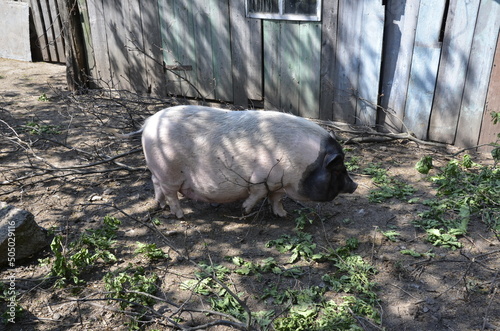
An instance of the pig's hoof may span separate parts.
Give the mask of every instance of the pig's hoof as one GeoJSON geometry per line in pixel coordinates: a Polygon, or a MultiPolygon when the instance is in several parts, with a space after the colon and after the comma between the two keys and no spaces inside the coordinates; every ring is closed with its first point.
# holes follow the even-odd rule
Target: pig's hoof
{"type": "Polygon", "coordinates": [[[282,207],[280,210],[273,209],[273,212],[276,216],[281,217],[286,217],[287,213],[282,207]]]}
{"type": "Polygon", "coordinates": [[[164,207],[163,207],[156,201],[154,202],[148,203],[147,208],[148,212],[153,213],[157,213],[162,211],[163,209],[164,211],[164,207]]]}
{"type": "Polygon", "coordinates": [[[180,209],[176,211],[172,210],[171,209],[171,213],[175,215],[178,219],[180,219],[184,218],[184,214],[182,210],[180,209]]]}
{"type": "Polygon", "coordinates": [[[283,205],[282,205],[281,201],[273,201],[272,204],[272,210],[275,215],[281,217],[286,217],[287,213],[284,209],[283,205]]]}

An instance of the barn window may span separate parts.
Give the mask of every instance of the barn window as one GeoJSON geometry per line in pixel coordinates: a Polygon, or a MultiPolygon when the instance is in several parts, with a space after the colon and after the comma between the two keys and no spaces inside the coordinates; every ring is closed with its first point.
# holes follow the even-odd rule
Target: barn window
{"type": "Polygon", "coordinates": [[[309,21],[321,21],[321,0],[246,0],[246,11],[247,17],[258,18],[284,20],[309,21]]]}

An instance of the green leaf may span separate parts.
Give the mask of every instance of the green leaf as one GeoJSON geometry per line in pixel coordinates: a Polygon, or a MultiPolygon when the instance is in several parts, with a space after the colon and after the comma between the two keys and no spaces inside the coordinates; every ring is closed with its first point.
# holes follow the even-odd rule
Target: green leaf
{"type": "Polygon", "coordinates": [[[491,154],[493,158],[496,162],[500,162],[500,147],[495,147],[491,152],[491,154]]]}
{"type": "Polygon", "coordinates": [[[401,250],[400,253],[406,255],[411,255],[413,257],[417,258],[422,256],[423,255],[413,250],[409,250],[407,249],[405,250],[401,250]]]}
{"type": "Polygon", "coordinates": [[[250,267],[245,266],[241,268],[235,270],[235,273],[242,275],[247,275],[251,274],[252,270],[252,269],[248,268],[250,267]]]}
{"type": "Polygon", "coordinates": [[[415,167],[417,171],[423,174],[428,174],[429,172],[433,167],[432,161],[432,157],[430,156],[424,156],[418,161],[415,167]]]}

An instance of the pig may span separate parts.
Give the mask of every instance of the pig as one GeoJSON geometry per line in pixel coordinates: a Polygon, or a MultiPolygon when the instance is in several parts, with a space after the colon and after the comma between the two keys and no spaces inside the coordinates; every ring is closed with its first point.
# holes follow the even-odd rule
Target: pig
{"type": "Polygon", "coordinates": [[[224,203],[242,200],[245,213],[249,213],[258,201],[268,197],[274,215],[286,217],[281,199],[286,195],[294,200],[325,202],[333,200],[339,193],[353,193],[358,185],[349,177],[344,164],[344,154],[340,145],[327,131],[307,119],[276,111],[235,111],[199,106],[187,105],[167,108],[158,112],[147,119],[142,128],[142,144],[147,166],[151,172],[156,200],[163,209],[167,203],[172,214],[179,218],[185,217],[178,198],[178,192],[190,199],[213,203],[224,203]]]}

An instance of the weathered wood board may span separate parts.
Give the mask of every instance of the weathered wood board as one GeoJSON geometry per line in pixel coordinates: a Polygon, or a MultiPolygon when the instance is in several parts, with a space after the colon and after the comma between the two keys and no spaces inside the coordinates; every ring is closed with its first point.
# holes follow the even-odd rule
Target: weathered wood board
{"type": "Polygon", "coordinates": [[[301,61],[298,62],[299,96],[299,101],[298,108],[300,116],[311,118],[319,118],[320,83],[321,43],[321,25],[318,23],[301,23],[299,27],[299,36],[297,45],[301,45],[298,49],[301,61]]]}
{"type": "Polygon", "coordinates": [[[358,80],[358,71],[360,59],[358,55],[360,40],[362,8],[361,3],[348,0],[339,0],[339,19],[337,29],[337,42],[335,50],[335,55],[336,61],[333,79],[334,79],[333,87],[334,91],[333,102],[333,120],[354,124],[356,121],[356,111],[358,80]]]}
{"type": "Polygon", "coordinates": [[[384,8],[380,1],[370,0],[361,2],[344,0],[340,0],[338,9],[337,42],[335,50],[335,66],[333,87],[334,91],[333,100],[333,119],[345,122],[371,126],[375,126],[378,100],[378,91],[381,63],[382,40],[384,25],[384,8]]]}
{"type": "MultiPolygon", "coordinates": [[[[214,22],[212,17],[210,15],[212,0],[205,1],[190,1],[190,7],[188,15],[192,15],[194,44],[194,53],[195,59],[192,65],[197,74],[198,81],[193,83],[197,85],[200,90],[204,91],[204,98],[209,99],[216,99],[216,92],[215,92],[218,82],[215,75],[214,59],[212,59],[214,43],[218,41],[212,39],[212,30],[214,22]]],[[[223,42],[223,38],[219,39],[223,42]]]]}
{"type": "MultiPolygon", "coordinates": [[[[97,77],[96,65],[95,60],[94,53],[92,50],[93,45],[92,44],[91,28],[89,19],[89,15],[86,0],[78,0],[78,7],[80,12],[82,32],[83,32],[83,38],[85,43],[85,47],[84,47],[86,54],[85,58],[89,76],[92,77],[97,77]]],[[[99,86],[97,83],[90,80],[90,88],[98,88],[99,86]]]]}
{"type": "Polygon", "coordinates": [[[302,22],[264,21],[263,31],[264,47],[264,70],[265,108],[276,109],[302,116],[314,118],[319,118],[320,58],[321,50],[321,32],[320,23],[302,22]]]}
{"type": "Polygon", "coordinates": [[[111,72],[111,67],[109,57],[107,41],[107,30],[105,26],[105,21],[104,10],[102,0],[87,0],[87,8],[89,16],[90,35],[92,39],[91,41],[93,54],[95,62],[95,68],[93,71],[93,80],[101,87],[112,87],[111,72]]]}
{"type": "Polygon", "coordinates": [[[129,69],[130,69],[126,38],[126,19],[124,15],[128,10],[128,2],[119,0],[105,0],[103,3],[103,12],[105,19],[105,23],[104,27],[106,31],[108,52],[109,52],[109,59],[111,75],[111,87],[116,89],[133,90],[130,80],[129,69]]]}
{"type": "Polygon", "coordinates": [[[279,92],[281,57],[277,56],[277,50],[279,46],[279,41],[278,37],[280,32],[280,25],[271,21],[263,21],[263,33],[265,37],[263,40],[264,54],[263,58],[264,64],[264,107],[267,109],[279,109],[281,105],[280,104],[279,92]]]}
{"type": "Polygon", "coordinates": [[[128,53],[129,67],[129,75],[130,83],[134,91],[142,94],[147,93],[149,89],[148,78],[146,67],[146,59],[144,37],[142,26],[142,12],[141,0],[125,0],[129,5],[124,7],[123,15],[125,20],[125,28],[124,32],[125,36],[126,49],[128,53]]]}
{"type": "Polygon", "coordinates": [[[152,95],[158,97],[167,97],[166,78],[163,67],[162,40],[161,35],[159,9],[157,1],[140,0],[141,4],[142,34],[143,34],[146,68],[148,88],[152,95]]]}
{"type": "Polygon", "coordinates": [[[215,87],[215,91],[214,100],[233,102],[232,66],[230,38],[229,11],[228,2],[224,3],[219,0],[211,0],[207,2],[210,4],[207,12],[210,23],[211,52],[210,56],[212,60],[213,76],[215,87]]]}
{"type": "Polygon", "coordinates": [[[482,0],[480,6],[476,25],[474,33],[467,71],[458,124],[455,143],[460,146],[467,147],[472,147],[477,145],[479,138],[482,120],[488,88],[491,69],[496,47],[500,26],[500,3],[493,0],[482,0]]]}
{"type": "Polygon", "coordinates": [[[164,61],[170,70],[167,74],[167,87],[172,94],[207,99],[233,102],[231,62],[231,54],[229,28],[229,10],[227,4],[216,0],[203,1],[199,0],[187,2],[178,0],[159,0],[160,19],[163,44],[164,61]]]}
{"type": "Polygon", "coordinates": [[[335,51],[337,43],[338,8],[338,0],[336,1],[326,1],[323,3],[322,16],[323,21],[322,26],[321,58],[320,79],[320,83],[319,118],[326,120],[333,120],[334,85],[334,77],[336,65],[336,60],[335,51]]]}
{"type": "Polygon", "coordinates": [[[420,0],[413,1],[399,0],[392,0],[386,6],[386,17],[385,22],[383,64],[381,76],[381,84],[380,107],[378,114],[378,124],[384,127],[384,129],[393,132],[400,132],[404,130],[403,120],[405,113],[406,97],[409,83],[410,71],[414,46],[416,29],[420,4],[420,0]]]}
{"type": "Polygon", "coordinates": [[[39,49],[42,55],[43,61],[50,62],[50,55],[48,50],[47,41],[45,33],[45,28],[43,24],[43,15],[38,4],[38,0],[28,0],[32,14],[36,36],[36,42],[35,47],[39,49]]]}
{"type": "MultiPolygon", "coordinates": [[[[192,27],[192,22],[188,21],[187,8],[179,5],[175,2],[170,0],[158,0],[158,4],[160,24],[160,28],[162,39],[163,61],[166,65],[182,67],[192,66],[194,61],[194,55],[192,55],[194,47],[194,41],[192,27]],[[180,36],[184,39],[180,46],[180,36]]],[[[196,81],[197,77],[193,74],[196,73],[192,70],[166,71],[166,83],[165,88],[169,94],[180,95],[184,95],[194,97],[203,97],[199,95],[183,80],[196,81]]]]}
{"type": "Polygon", "coordinates": [[[428,138],[435,141],[443,142],[452,144],[454,142],[459,116],[469,57],[479,5],[480,1],[451,0],[445,29],[437,80],[430,120],[429,133],[428,138]]]}
{"type": "Polygon", "coordinates": [[[415,36],[415,40],[411,64],[410,74],[404,112],[404,124],[409,131],[415,134],[415,136],[421,139],[427,139],[428,128],[437,76],[442,43],[439,40],[441,25],[445,8],[445,0],[421,0],[415,36]]]}
{"type": "Polygon", "coordinates": [[[49,54],[50,62],[57,62],[58,55],[57,54],[55,37],[53,32],[51,15],[50,14],[50,8],[47,1],[39,1],[41,12],[43,16],[44,28],[44,33],[47,39],[47,47],[49,54]]]}
{"type": "Polygon", "coordinates": [[[53,62],[65,62],[66,57],[65,52],[63,36],[62,30],[62,26],[58,10],[58,6],[56,0],[48,0],[48,4],[49,14],[48,16],[50,20],[48,29],[51,32],[47,34],[53,37],[49,41],[50,44],[53,44],[56,54],[56,58],[53,59],[53,62]]]}
{"type": "Polygon", "coordinates": [[[379,0],[365,0],[357,3],[363,5],[361,17],[361,24],[359,40],[359,49],[358,94],[358,98],[356,106],[356,124],[375,127],[377,116],[377,108],[379,96],[378,87],[380,83],[380,75],[382,56],[385,8],[379,0]]]}
{"type": "MultiPolygon", "coordinates": [[[[488,89],[485,107],[485,110],[482,117],[482,125],[478,144],[481,145],[496,142],[500,133],[500,123],[494,124],[491,116],[491,112],[500,112],[500,38],[497,36],[497,41],[496,50],[490,77],[490,84],[488,89]]],[[[478,149],[484,152],[489,152],[494,148],[491,146],[483,146],[478,149]]]]}
{"type": "Polygon", "coordinates": [[[231,44],[232,70],[234,105],[247,107],[250,100],[263,100],[263,90],[262,67],[263,63],[262,50],[262,20],[249,18],[245,18],[245,5],[243,1],[237,0],[229,0],[229,7],[230,12],[231,44]]]}

